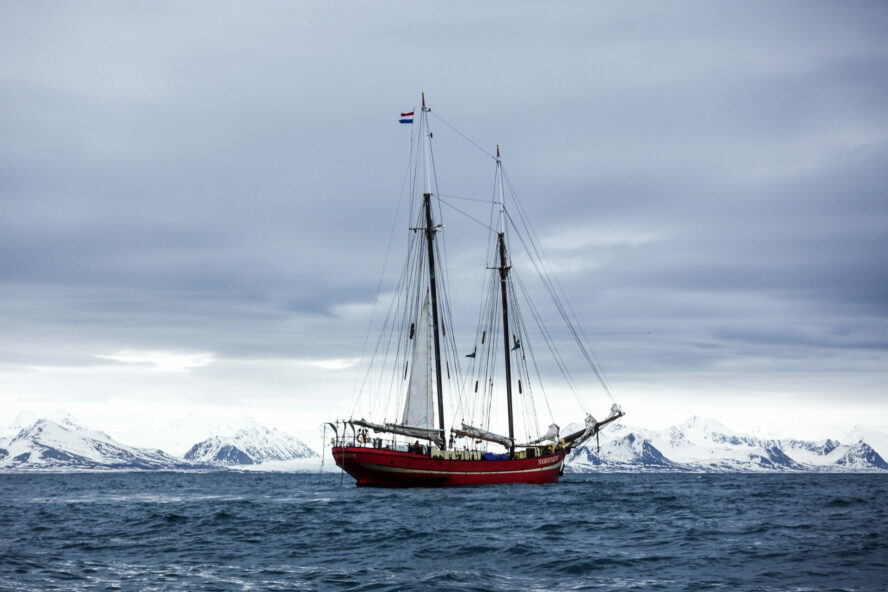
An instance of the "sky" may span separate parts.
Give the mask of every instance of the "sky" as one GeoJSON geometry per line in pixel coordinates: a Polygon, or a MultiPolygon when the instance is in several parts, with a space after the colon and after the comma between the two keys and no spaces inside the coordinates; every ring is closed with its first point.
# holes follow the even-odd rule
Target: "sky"
{"type": "MultiPolygon", "coordinates": [[[[506,168],[630,424],[659,429],[696,415],[713,417],[735,430],[810,437],[839,436],[856,424],[888,432],[888,6],[881,2],[619,3],[567,2],[556,11],[543,3],[159,2],[61,4],[0,1],[0,410],[0,424],[10,423],[21,410],[67,409],[87,424],[116,436],[147,434],[185,416],[229,418],[249,414],[261,423],[295,432],[350,413],[370,319],[392,286],[407,231],[402,190],[411,130],[397,123],[398,113],[418,106],[421,90],[429,98],[439,190],[453,195],[490,198],[493,162],[442,122],[446,121],[490,153],[499,142],[506,168]]],[[[486,240],[466,218],[444,211],[456,335],[471,345],[486,240]]],[[[611,404],[582,373],[595,414],[603,418],[611,404]]],[[[569,398],[551,389],[560,424],[572,421],[569,398]]]]}

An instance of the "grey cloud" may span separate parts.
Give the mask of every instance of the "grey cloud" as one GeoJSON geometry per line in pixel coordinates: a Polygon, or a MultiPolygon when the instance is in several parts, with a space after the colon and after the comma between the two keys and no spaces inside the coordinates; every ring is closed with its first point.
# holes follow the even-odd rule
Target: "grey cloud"
{"type": "MultiPolygon", "coordinates": [[[[618,232],[629,227],[658,237],[645,244],[589,245],[555,254],[597,263],[561,278],[610,373],[627,380],[668,371],[712,370],[727,360],[774,360],[770,369],[858,368],[858,354],[884,361],[888,292],[888,179],[884,170],[888,149],[886,13],[879,4],[691,4],[669,7],[609,7],[572,4],[557,12],[530,3],[511,8],[404,4],[384,15],[355,3],[340,11],[320,3],[246,10],[236,5],[95,6],[88,12],[17,4],[0,31],[0,286],[0,350],[8,367],[37,362],[94,365],[96,354],[137,347],[211,351],[230,358],[358,355],[367,316],[334,314],[342,305],[373,302],[409,147],[393,116],[417,103],[419,89],[428,91],[433,111],[491,149],[500,141],[510,178],[544,238],[571,228],[618,232]]],[[[444,212],[457,319],[475,319],[484,231],[446,207],[444,212]]],[[[490,196],[492,163],[433,117],[441,192],[474,197],[490,196]]],[[[395,269],[408,222],[402,212],[388,271],[395,269]]],[[[484,220],[484,206],[456,204],[484,220]]]]}

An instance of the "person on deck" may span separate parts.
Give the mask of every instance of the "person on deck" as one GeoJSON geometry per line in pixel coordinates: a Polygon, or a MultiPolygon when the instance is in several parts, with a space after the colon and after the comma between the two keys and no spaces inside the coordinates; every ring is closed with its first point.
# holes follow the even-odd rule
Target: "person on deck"
{"type": "Polygon", "coordinates": [[[421,448],[418,440],[416,440],[413,445],[413,451],[414,453],[419,454],[421,450],[421,448]]]}

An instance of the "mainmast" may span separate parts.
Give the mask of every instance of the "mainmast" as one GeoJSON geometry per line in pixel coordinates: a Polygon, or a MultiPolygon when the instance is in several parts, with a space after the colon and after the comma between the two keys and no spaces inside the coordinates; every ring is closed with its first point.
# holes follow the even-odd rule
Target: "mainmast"
{"type": "MultiPolygon", "coordinates": [[[[426,225],[425,230],[429,271],[429,282],[433,328],[433,334],[439,425],[442,435],[442,448],[446,448],[444,417],[443,392],[440,347],[439,324],[439,313],[437,299],[436,272],[434,250],[434,238],[436,230],[432,219],[431,196],[431,150],[430,145],[431,135],[428,124],[428,108],[425,103],[424,93],[422,93],[421,132],[423,139],[425,178],[425,189],[423,197],[423,203],[426,225]]],[[[510,426],[511,424],[511,410],[510,412],[510,426]]]]}
{"type": "Polygon", "coordinates": [[[511,442],[509,449],[510,456],[514,456],[514,431],[512,393],[510,347],[509,335],[508,292],[508,276],[510,268],[507,257],[505,237],[505,211],[503,189],[502,170],[499,146],[497,143],[496,178],[500,208],[500,230],[498,234],[499,267],[502,303],[505,374],[506,385],[509,438],[511,442]]]}

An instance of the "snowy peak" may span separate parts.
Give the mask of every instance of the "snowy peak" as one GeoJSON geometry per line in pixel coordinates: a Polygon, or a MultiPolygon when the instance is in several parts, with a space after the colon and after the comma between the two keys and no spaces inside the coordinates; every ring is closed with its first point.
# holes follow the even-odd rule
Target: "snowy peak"
{"type": "Polygon", "coordinates": [[[709,418],[702,418],[698,416],[693,416],[678,427],[685,433],[690,435],[711,436],[733,436],[735,433],[716,420],[709,418]]]}
{"type": "Polygon", "coordinates": [[[43,412],[39,414],[30,410],[25,410],[19,413],[15,420],[10,424],[9,429],[13,431],[19,431],[24,428],[32,426],[39,421],[49,421],[69,429],[77,430],[86,428],[82,423],[75,419],[73,415],[66,411],[61,409],[56,411],[43,412]]]}
{"type": "Polygon", "coordinates": [[[193,445],[185,455],[185,459],[221,465],[249,465],[272,461],[285,461],[318,456],[313,450],[295,437],[276,429],[271,430],[255,421],[250,420],[247,425],[229,436],[215,435],[193,445]]]}
{"type": "Polygon", "coordinates": [[[863,441],[859,441],[845,449],[841,455],[835,462],[836,465],[855,470],[866,470],[874,468],[888,470],[888,464],[873,448],[863,441]]]}
{"type": "Polygon", "coordinates": [[[888,435],[879,431],[859,426],[854,426],[842,440],[849,443],[856,442],[864,442],[871,446],[883,459],[888,459],[888,435]]]}
{"type": "Polygon", "coordinates": [[[191,465],[157,450],[140,449],[121,444],[102,432],[90,430],[80,425],[68,414],[50,419],[30,414],[21,414],[13,424],[12,436],[0,440],[0,470],[41,470],[72,469],[76,470],[129,469],[151,470],[191,468],[191,465]]]}
{"type": "Polygon", "coordinates": [[[614,431],[614,435],[603,443],[600,449],[594,441],[572,451],[567,461],[567,470],[571,472],[582,472],[583,467],[609,468],[613,470],[640,470],[673,471],[681,470],[680,466],[666,458],[661,451],[654,446],[649,439],[622,426],[618,426],[614,431]]]}

